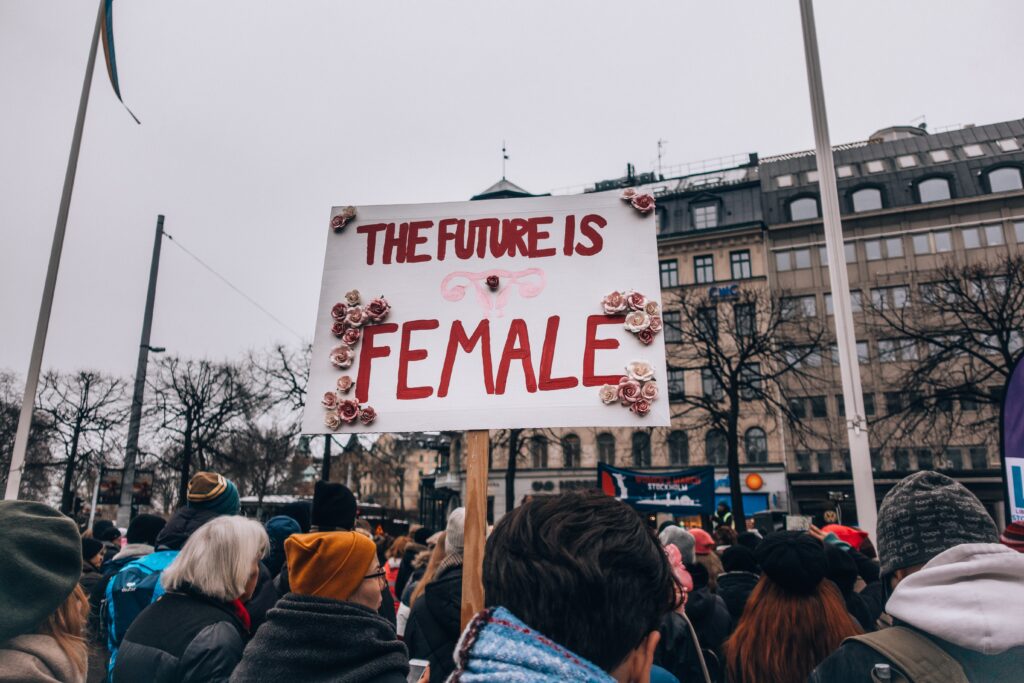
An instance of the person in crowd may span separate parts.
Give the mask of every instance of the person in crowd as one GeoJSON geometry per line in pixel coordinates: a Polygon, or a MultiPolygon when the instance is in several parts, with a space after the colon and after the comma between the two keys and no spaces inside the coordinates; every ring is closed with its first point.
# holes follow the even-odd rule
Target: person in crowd
{"type": "Polygon", "coordinates": [[[422,597],[427,587],[433,579],[440,565],[446,557],[445,532],[437,533],[433,549],[429,551],[429,556],[421,576],[409,582],[402,597],[399,611],[396,615],[396,630],[399,636],[404,638],[409,616],[411,612],[411,608],[418,599],[422,597]]]}
{"type": "Polygon", "coordinates": [[[121,531],[109,520],[98,520],[94,522],[92,529],[92,538],[103,543],[104,548],[103,563],[105,563],[114,557],[121,549],[120,541],[121,535],[121,531]]]}
{"type": "Polygon", "coordinates": [[[362,534],[350,531],[334,531],[292,535],[284,542],[292,592],[284,596],[268,614],[267,621],[250,642],[231,680],[240,683],[299,681],[306,683],[327,682],[404,683],[408,672],[408,655],[405,647],[398,639],[392,625],[377,614],[385,584],[384,572],[377,560],[375,544],[362,534]]]}
{"type": "Polygon", "coordinates": [[[397,580],[402,558],[406,549],[412,541],[410,536],[404,535],[398,537],[392,541],[386,552],[384,566],[388,586],[392,596],[396,612],[397,612],[400,594],[396,592],[397,580]]]}
{"type": "Polygon", "coordinates": [[[297,533],[301,533],[301,527],[295,519],[282,515],[278,515],[270,519],[264,524],[270,541],[270,552],[264,563],[272,576],[276,578],[284,564],[285,559],[284,548],[284,542],[290,536],[297,533]]]}
{"type": "Polygon", "coordinates": [[[700,563],[698,554],[698,562],[686,568],[693,581],[693,589],[689,592],[685,607],[685,614],[694,628],[699,646],[707,659],[713,662],[722,662],[722,646],[732,630],[733,623],[726,604],[722,598],[710,590],[710,578],[704,564],[700,563]]]}
{"type": "Polygon", "coordinates": [[[859,634],[861,630],[847,612],[839,590],[826,579],[827,562],[823,543],[806,533],[792,531],[772,533],[760,545],[755,555],[763,574],[749,599],[736,629],[725,645],[725,659],[729,683],[804,683],[813,669],[840,646],[845,638],[859,634]]]}
{"type": "Polygon", "coordinates": [[[670,543],[663,546],[676,582],[677,607],[663,617],[659,625],[660,638],[654,653],[654,664],[673,676],[683,680],[701,680],[703,676],[702,656],[698,651],[700,645],[685,613],[685,605],[694,587],[694,580],[685,567],[678,547],[670,543]]]}
{"type": "Polygon", "coordinates": [[[755,530],[745,531],[737,535],[737,544],[746,547],[752,551],[755,551],[763,539],[762,535],[758,530],[754,529],[755,530]]]}
{"type": "Polygon", "coordinates": [[[438,565],[432,579],[420,582],[423,587],[422,596],[413,602],[404,635],[411,657],[428,660],[430,664],[430,683],[445,682],[454,668],[452,655],[461,631],[462,575],[465,508],[458,508],[449,515],[445,532],[445,557],[438,565]]]}
{"type": "Polygon", "coordinates": [[[876,665],[889,666],[894,681],[900,673],[909,681],[924,674],[919,663],[928,662],[948,680],[991,681],[1019,680],[1024,666],[1024,629],[1020,628],[1020,615],[1024,613],[1024,556],[999,543],[997,528],[980,501],[964,486],[940,472],[922,471],[903,479],[887,493],[878,511],[877,537],[882,585],[891,593],[884,607],[895,625],[847,642],[814,671],[809,683],[841,683],[870,680],[876,665]]]}
{"type": "Polygon", "coordinates": [[[145,681],[186,683],[227,680],[240,660],[251,625],[244,603],[253,595],[259,575],[260,559],[268,549],[267,535],[260,523],[237,516],[222,516],[207,523],[192,534],[172,563],[162,573],[163,597],[143,610],[125,634],[112,671],[113,683],[145,681]]]}
{"type": "Polygon", "coordinates": [[[413,560],[424,550],[429,550],[427,542],[430,537],[434,534],[433,530],[426,527],[419,527],[412,532],[412,542],[407,548],[402,558],[395,584],[395,593],[400,599],[403,594],[413,572],[412,565],[413,560]]]}
{"type": "Polygon", "coordinates": [[[132,519],[127,529],[126,538],[127,542],[120,552],[102,567],[102,574],[89,593],[89,668],[88,679],[89,683],[98,683],[106,678],[109,664],[109,658],[107,621],[101,617],[107,586],[113,577],[129,563],[154,552],[157,537],[167,523],[162,517],[150,514],[140,514],[132,519]]]}
{"type": "Polygon", "coordinates": [[[660,620],[676,606],[676,586],[664,551],[643,520],[623,502],[597,492],[574,492],[535,498],[502,517],[486,543],[483,579],[487,608],[474,617],[458,644],[453,682],[560,681],[640,683],[650,679],[660,620]]]}
{"type": "Polygon", "coordinates": [[[164,590],[160,575],[172,563],[191,536],[209,522],[221,516],[237,515],[240,509],[240,500],[235,484],[217,473],[199,471],[189,482],[187,492],[187,506],[175,512],[157,535],[155,551],[128,562],[108,582],[105,591],[107,630],[107,648],[110,653],[109,668],[113,669],[121,641],[134,620],[142,610],[162,596],[164,590]]]}
{"type": "Polygon", "coordinates": [[[716,528],[714,536],[717,543],[716,550],[720,557],[726,548],[737,544],[738,540],[738,534],[732,527],[723,525],[716,528]]]}
{"type": "Polygon", "coordinates": [[[712,524],[716,529],[720,526],[727,526],[731,528],[735,528],[734,517],[728,504],[723,501],[717,505],[716,511],[712,517],[712,524]]]}
{"type": "Polygon", "coordinates": [[[300,533],[309,533],[311,529],[312,502],[308,500],[299,500],[286,504],[278,510],[278,515],[289,517],[295,520],[299,525],[301,530],[300,533]]]}
{"type": "Polygon", "coordinates": [[[102,575],[100,570],[103,560],[105,547],[102,542],[92,538],[81,538],[82,554],[82,574],[79,582],[87,596],[101,579],[102,575]]]}
{"type": "Polygon", "coordinates": [[[853,617],[864,632],[875,631],[872,611],[864,597],[854,590],[858,577],[857,566],[849,552],[838,545],[826,543],[825,548],[827,564],[826,578],[833,582],[840,591],[849,614],[853,617]]]}
{"type": "Polygon", "coordinates": [[[716,551],[716,543],[713,537],[707,532],[699,528],[694,528],[689,530],[695,541],[695,562],[701,565],[706,569],[708,577],[708,587],[713,594],[717,591],[717,578],[724,570],[716,551]]]}
{"type": "Polygon", "coordinates": [[[736,545],[726,548],[721,557],[721,562],[725,571],[718,577],[717,585],[718,589],[717,594],[724,602],[732,619],[733,624],[738,623],[750,595],[756,586],[760,578],[760,572],[754,552],[742,545],[736,545]]]}
{"type": "Polygon", "coordinates": [[[0,501],[0,645],[0,680],[23,683],[85,683],[87,667],[87,651],[84,634],[88,605],[78,581],[82,570],[82,543],[78,528],[74,521],[46,505],[24,501],[0,501]]]}
{"type": "Polygon", "coordinates": [[[1007,547],[1012,549],[1020,553],[1024,553],[1024,522],[1011,522],[1005,529],[1000,538],[1000,542],[1007,547]]]}
{"type": "Polygon", "coordinates": [[[691,565],[695,563],[695,541],[694,536],[685,529],[676,525],[671,525],[663,528],[659,535],[659,539],[663,546],[673,545],[679,550],[682,561],[685,565],[691,565]]]}

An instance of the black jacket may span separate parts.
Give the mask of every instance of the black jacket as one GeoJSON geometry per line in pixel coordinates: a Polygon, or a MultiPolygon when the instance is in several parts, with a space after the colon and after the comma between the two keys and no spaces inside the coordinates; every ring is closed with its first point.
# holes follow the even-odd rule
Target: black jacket
{"type": "Polygon", "coordinates": [[[723,598],[711,593],[707,587],[691,592],[688,597],[685,610],[695,629],[702,648],[712,650],[721,661],[723,644],[731,632],[733,623],[723,598]]]}
{"type": "MultiPolygon", "coordinates": [[[[693,639],[684,617],[672,611],[663,617],[659,627],[660,639],[655,651],[653,663],[667,670],[682,682],[703,681],[703,673],[697,653],[697,645],[693,639]]],[[[723,669],[715,652],[710,649],[703,648],[704,656],[712,681],[723,680],[723,669]]]]}
{"type": "Polygon", "coordinates": [[[430,665],[430,683],[439,683],[446,680],[455,668],[453,655],[461,630],[462,566],[454,566],[437,575],[411,609],[404,636],[409,649],[410,657],[429,660],[430,665]]]}
{"type": "Polygon", "coordinates": [[[159,600],[143,610],[128,629],[118,652],[113,673],[114,683],[202,683],[226,681],[241,658],[244,646],[245,628],[241,619],[230,606],[193,593],[167,593],[159,600]]]}
{"type": "Polygon", "coordinates": [[[756,574],[744,571],[735,571],[719,574],[717,581],[717,594],[725,603],[732,620],[733,627],[739,621],[748,598],[761,578],[756,574]]]}
{"type": "Polygon", "coordinates": [[[279,597],[271,572],[261,560],[259,567],[259,576],[257,585],[252,596],[245,606],[250,615],[252,632],[256,631],[265,620],[268,610],[274,606],[279,597]]]}
{"type": "Polygon", "coordinates": [[[156,540],[156,550],[180,550],[191,535],[203,525],[221,514],[208,510],[185,507],[178,510],[173,514],[159,534],[156,540]]]}
{"type": "Polygon", "coordinates": [[[408,672],[408,655],[405,647],[398,639],[393,626],[371,610],[360,605],[318,597],[289,593],[280,599],[276,606],[267,613],[267,619],[246,648],[242,659],[230,681],[242,683],[284,683],[294,681],[302,683],[405,683],[408,672]]]}

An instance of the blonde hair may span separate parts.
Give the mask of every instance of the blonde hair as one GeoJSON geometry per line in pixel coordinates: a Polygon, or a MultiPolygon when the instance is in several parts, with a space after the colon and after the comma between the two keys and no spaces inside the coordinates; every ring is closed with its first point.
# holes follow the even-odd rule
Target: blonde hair
{"type": "Polygon", "coordinates": [[[76,673],[84,676],[88,668],[88,654],[84,631],[89,612],[89,602],[81,586],[77,584],[67,598],[43,623],[39,629],[40,634],[52,637],[70,661],[76,673]]]}
{"type": "Polygon", "coordinates": [[[437,542],[431,555],[426,569],[422,577],[417,584],[410,598],[410,607],[423,595],[427,586],[433,579],[437,571],[438,565],[445,559],[446,555],[445,543],[446,533],[442,532],[437,542]]]}
{"type": "Polygon", "coordinates": [[[244,594],[254,561],[264,556],[269,546],[269,539],[263,527],[257,522],[236,516],[220,516],[200,527],[187,541],[179,554],[162,574],[162,584],[167,591],[179,591],[188,586],[208,597],[228,602],[238,598],[244,594]]]}

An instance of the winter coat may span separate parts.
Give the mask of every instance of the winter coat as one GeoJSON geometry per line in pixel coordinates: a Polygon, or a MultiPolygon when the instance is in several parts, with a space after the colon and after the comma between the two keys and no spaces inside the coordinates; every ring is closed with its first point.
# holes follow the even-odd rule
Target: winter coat
{"type": "Polygon", "coordinates": [[[146,544],[126,544],[111,561],[104,564],[101,575],[88,594],[90,609],[87,638],[89,645],[89,668],[88,679],[89,683],[95,683],[104,679],[107,674],[110,654],[107,647],[108,635],[101,613],[107,586],[112,578],[127,564],[154,551],[153,546],[146,544]]]}
{"type": "Polygon", "coordinates": [[[252,627],[251,629],[254,633],[265,620],[267,612],[275,605],[279,597],[271,572],[261,560],[259,564],[259,576],[253,595],[245,605],[246,609],[250,616],[252,627]]]}
{"type": "Polygon", "coordinates": [[[227,681],[242,656],[249,617],[238,602],[223,603],[189,591],[181,593],[165,593],[163,597],[142,611],[129,628],[120,646],[113,672],[113,683],[151,682],[156,683],[181,683],[227,681]]]}
{"type": "Polygon", "coordinates": [[[95,586],[102,578],[103,574],[90,563],[83,561],[82,572],[79,583],[86,595],[90,595],[95,586]]]}
{"type": "Polygon", "coordinates": [[[406,627],[404,636],[411,658],[424,659],[430,661],[430,683],[439,683],[446,680],[454,668],[453,653],[461,632],[462,564],[439,571],[432,582],[427,585],[423,594],[412,607],[406,627]]]}
{"type": "Polygon", "coordinates": [[[725,602],[720,596],[710,593],[709,589],[705,587],[694,591],[689,594],[685,608],[685,612],[693,624],[702,648],[713,651],[720,662],[722,657],[722,646],[732,630],[732,620],[725,602]]]}
{"type": "Polygon", "coordinates": [[[417,554],[422,551],[422,546],[406,549],[403,555],[396,580],[395,587],[395,595],[401,598],[407,585],[416,571],[413,566],[413,563],[417,554]]]}
{"type": "Polygon", "coordinates": [[[246,648],[241,661],[231,678],[232,682],[248,683],[298,681],[302,683],[334,682],[339,683],[404,683],[408,672],[408,657],[406,648],[398,639],[391,624],[370,609],[354,603],[338,601],[326,598],[288,593],[268,612],[266,621],[246,648]]]}
{"type": "MultiPolygon", "coordinates": [[[[903,579],[894,590],[885,608],[897,624],[908,627],[927,637],[958,661],[969,681],[1019,681],[1024,665],[1024,629],[1020,628],[1024,605],[1024,556],[998,544],[964,544],[945,551],[932,559],[919,571],[903,579]]],[[[870,680],[874,664],[884,663],[899,671],[888,659],[873,649],[856,641],[848,641],[812,672],[809,683],[857,683],[870,680]]]]}
{"type": "Polygon", "coordinates": [[[173,514],[159,534],[156,540],[156,549],[161,550],[180,550],[191,535],[203,525],[221,515],[211,510],[186,507],[178,510],[173,514]]]}
{"type": "MultiPolygon", "coordinates": [[[[697,651],[698,644],[694,642],[684,616],[673,611],[663,616],[659,628],[660,638],[655,650],[653,663],[666,670],[681,681],[703,681],[703,673],[697,651]]],[[[704,648],[705,661],[713,681],[720,680],[722,667],[718,660],[718,656],[710,649],[704,648]]]]}
{"type": "MultiPolygon", "coordinates": [[[[481,611],[466,629],[466,636],[459,644],[456,669],[451,679],[452,683],[543,683],[547,682],[614,683],[614,679],[595,664],[572,652],[532,629],[503,607],[481,611]]],[[[433,675],[433,661],[430,668],[433,675]]]]}
{"type": "MultiPolygon", "coordinates": [[[[386,587],[382,589],[382,600],[380,608],[378,610],[378,615],[382,617],[394,626],[396,625],[396,613],[393,602],[391,600],[390,589],[386,587]]],[[[281,571],[273,581],[275,592],[279,599],[290,592],[290,586],[287,563],[281,569],[281,571]]]]}
{"type": "Polygon", "coordinates": [[[65,653],[53,637],[39,634],[28,634],[18,636],[0,645],[0,682],[7,683],[84,683],[86,679],[84,672],[78,673],[65,653]]]}
{"type": "Polygon", "coordinates": [[[760,579],[758,575],[751,572],[740,571],[722,573],[718,578],[718,587],[717,594],[725,603],[734,626],[741,616],[747,600],[760,579]]]}

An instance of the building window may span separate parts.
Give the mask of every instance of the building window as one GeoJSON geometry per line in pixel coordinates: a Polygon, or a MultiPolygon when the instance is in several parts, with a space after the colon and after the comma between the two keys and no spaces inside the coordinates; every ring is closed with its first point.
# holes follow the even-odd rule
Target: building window
{"type": "Polygon", "coordinates": [[[951,231],[946,230],[929,233],[918,234],[913,236],[913,246],[915,255],[925,255],[933,253],[942,253],[952,251],[952,238],[951,231]]]}
{"type": "Polygon", "coordinates": [[[668,396],[670,401],[678,401],[685,398],[685,370],[671,367],[668,371],[667,383],[668,381],[668,396]]]}
{"type": "Polygon", "coordinates": [[[713,306],[698,308],[696,318],[696,328],[700,338],[705,341],[715,341],[718,337],[718,329],[717,308],[713,306]]]}
{"type": "Polygon", "coordinates": [[[962,146],[962,150],[966,157],[971,158],[978,157],[984,155],[984,149],[980,146],[982,145],[974,144],[962,146]]]}
{"type": "Polygon", "coordinates": [[[858,362],[861,364],[870,364],[870,358],[869,345],[867,341],[858,341],[856,344],[857,350],[858,362]]]}
{"type": "Polygon", "coordinates": [[[819,180],[819,175],[817,170],[814,170],[806,172],[805,177],[806,182],[810,184],[817,183],[819,180]]]}
{"type": "Polygon", "coordinates": [[[748,279],[752,277],[751,260],[749,249],[748,250],[736,251],[730,253],[731,276],[734,279],[748,279]]]}
{"type": "Polygon", "coordinates": [[[613,434],[606,432],[598,434],[596,441],[597,445],[597,452],[599,461],[613,466],[615,462],[615,438],[613,434]]]}
{"type": "Polygon", "coordinates": [[[900,413],[903,407],[902,402],[902,394],[899,392],[885,392],[884,396],[886,407],[886,415],[894,415],[900,413]]]}
{"type": "Polygon", "coordinates": [[[814,219],[820,217],[817,199],[810,197],[804,197],[792,200],[789,204],[790,220],[797,221],[814,219]]]}
{"type": "Polygon", "coordinates": [[[657,207],[655,212],[656,224],[656,231],[659,233],[669,232],[669,227],[670,227],[668,210],[663,207],[657,207]]]}
{"type": "Polygon", "coordinates": [[[813,294],[808,296],[792,297],[785,297],[780,299],[780,314],[783,320],[795,320],[805,318],[814,318],[817,314],[816,302],[813,294]]]}
{"type": "Polygon", "coordinates": [[[884,458],[881,449],[873,448],[869,450],[872,469],[873,472],[877,472],[883,469],[884,465],[884,458]]]}
{"type": "Polygon", "coordinates": [[[857,261],[856,244],[851,242],[849,243],[844,243],[845,260],[847,264],[856,263],[857,261]]]}
{"type": "Polygon", "coordinates": [[[871,174],[878,173],[885,171],[885,163],[881,160],[874,160],[868,161],[865,165],[866,171],[871,174]]]}
{"type": "Polygon", "coordinates": [[[958,470],[963,469],[963,454],[961,448],[945,448],[943,456],[943,464],[945,469],[958,470]]]}
{"type": "Polygon", "coordinates": [[[965,249],[974,249],[974,248],[998,246],[1005,243],[1001,224],[990,225],[973,228],[964,228],[961,232],[965,249]]]}
{"type": "Polygon", "coordinates": [[[659,261],[661,288],[667,288],[679,286],[678,273],[678,263],[676,259],[659,261]]]}
{"type": "Polygon", "coordinates": [[[776,186],[779,188],[788,188],[793,186],[794,180],[793,175],[789,174],[784,174],[776,177],[776,186]]]}
{"type": "Polygon", "coordinates": [[[824,451],[822,452],[817,452],[816,456],[818,471],[820,473],[831,473],[833,470],[831,451],[824,451]]]}
{"type": "Polygon", "coordinates": [[[1020,169],[1015,167],[1004,167],[991,170],[986,174],[989,190],[992,193],[1004,192],[1024,189],[1024,183],[1022,183],[1022,178],[1020,169]]]}
{"type": "Polygon", "coordinates": [[[793,417],[797,419],[804,419],[806,416],[806,403],[804,398],[790,398],[788,401],[789,410],[793,417]]]}
{"type": "Polygon", "coordinates": [[[705,456],[708,464],[720,466],[727,464],[728,448],[726,435],[723,431],[716,429],[712,429],[707,432],[705,439],[705,456]]]}
{"type": "Polygon", "coordinates": [[[742,337],[748,337],[754,335],[756,328],[756,310],[754,304],[735,304],[733,308],[734,312],[736,335],[742,337]]]}
{"type": "Polygon", "coordinates": [[[913,339],[883,339],[878,341],[879,357],[879,363],[917,360],[918,357],[916,343],[913,339]]]}
{"type": "Polygon", "coordinates": [[[916,451],[917,459],[917,466],[918,470],[931,470],[935,469],[934,464],[934,458],[932,452],[927,449],[919,449],[916,451]]]}
{"type": "Polygon", "coordinates": [[[767,463],[768,459],[767,446],[767,439],[764,430],[758,427],[752,427],[746,431],[744,438],[744,443],[747,461],[749,464],[762,464],[767,463]]]}
{"type": "Polygon", "coordinates": [[[948,179],[935,177],[923,180],[917,183],[916,187],[918,196],[919,203],[927,203],[951,199],[951,187],[948,179]]]}
{"type": "Polygon", "coordinates": [[[987,449],[983,446],[969,448],[969,455],[972,469],[987,469],[988,465],[987,454],[987,449]]]}
{"type": "Polygon", "coordinates": [[[676,430],[671,432],[667,439],[667,443],[669,459],[669,464],[674,466],[685,465],[689,464],[688,441],[687,437],[684,432],[676,430]]]}
{"type": "Polygon", "coordinates": [[[785,271],[810,268],[810,248],[800,248],[802,249],[787,250],[776,252],[776,266],[778,271],[785,271]]]}
{"type": "Polygon", "coordinates": [[[1017,140],[1013,138],[1008,139],[1004,139],[997,142],[999,149],[1003,152],[1008,152],[1020,150],[1020,146],[1017,140]]]}
{"type": "Polygon", "coordinates": [[[663,311],[662,318],[666,343],[678,343],[682,341],[681,318],[680,312],[676,311],[663,311]]]}
{"type": "Polygon", "coordinates": [[[906,286],[895,286],[891,287],[875,288],[871,290],[872,300],[873,306],[879,310],[898,310],[909,304],[909,288],[906,286]]]}
{"type": "Polygon", "coordinates": [[[850,165],[841,165],[836,167],[836,174],[838,178],[846,178],[854,176],[854,168],[850,165]]]}
{"type": "Polygon", "coordinates": [[[806,451],[795,451],[796,466],[798,473],[809,473],[811,470],[811,454],[806,451]]]}
{"type": "Polygon", "coordinates": [[[533,436],[529,443],[529,448],[531,456],[532,466],[535,469],[548,468],[548,441],[546,437],[542,436],[533,436]]]}
{"type": "Polygon", "coordinates": [[[696,204],[691,206],[694,228],[699,230],[717,227],[718,223],[718,202],[707,202],[709,203],[696,204]]]}
{"type": "Polygon", "coordinates": [[[760,363],[749,363],[741,366],[738,378],[739,382],[739,395],[742,400],[753,400],[761,396],[761,382],[760,363]]]}
{"type": "Polygon", "coordinates": [[[710,368],[703,368],[701,371],[702,387],[702,394],[705,399],[716,401],[721,401],[724,397],[724,389],[718,378],[710,368]]]}
{"type": "Polygon", "coordinates": [[[650,435],[646,432],[634,432],[632,436],[632,449],[633,465],[637,467],[651,467],[651,454],[650,435]]]}
{"type": "Polygon", "coordinates": [[[897,163],[900,168],[912,168],[918,165],[916,156],[912,154],[897,157],[897,163]]]}
{"type": "Polygon", "coordinates": [[[699,284],[708,284],[715,282],[714,269],[714,262],[713,255],[694,256],[694,264],[695,282],[699,284]]]}
{"type": "Polygon", "coordinates": [[[811,416],[815,418],[823,418],[828,417],[826,396],[812,396],[808,398],[811,410],[811,416]]]}
{"type": "Polygon", "coordinates": [[[561,439],[561,443],[563,455],[563,468],[578,468],[581,464],[581,445],[580,438],[575,434],[567,434],[561,439]]]}
{"type": "Polygon", "coordinates": [[[892,238],[866,240],[864,242],[866,257],[868,261],[873,261],[885,258],[899,258],[903,256],[903,251],[902,238],[896,237],[892,238]]]}
{"type": "Polygon", "coordinates": [[[854,212],[861,212],[875,210],[883,209],[882,195],[880,190],[876,188],[862,188],[852,193],[851,196],[852,207],[854,212]]]}
{"type": "Polygon", "coordinates": [[[834,307],[833,298],[831,293],[827,293],[824,295],[825,299],[826,316],[830,316],[834,315],[834,307]]]}
{"type": "Polygon", "coordinates": [[[908,449],[898,448],[894,450],[894,466],[896,471],[902,472],[906,472],[910,470],[910,455],[908,449]]]}
{"type": "Polygon", "coordinates": [[[947,162],[951,160],[950,154],[948,150],[934,150],[930,152],[931,161],[935,163],[940,163],[947,162]]]}

